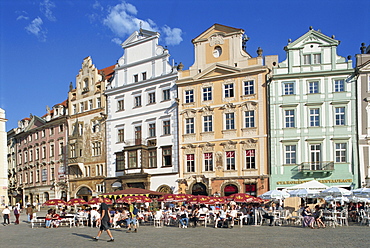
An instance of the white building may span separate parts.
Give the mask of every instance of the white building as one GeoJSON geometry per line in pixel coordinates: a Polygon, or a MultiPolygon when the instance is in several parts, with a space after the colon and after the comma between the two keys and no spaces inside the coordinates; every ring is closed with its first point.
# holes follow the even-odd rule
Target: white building
{"type": "Polygon", "coordinates": [[[4,110],[0,108],[0,206],[3,206],[8,204],[8,173],[7,152],[7,139],[6,126],[5,124],[7,120],[5,118],[5,112],[4,110]]]}
{"type": "Polygon", "coordinates": [[[158,44],[159,33],[141,29],[134,32],[127,40],[122,43],[124,54],[119,60],[116,66],[114,79],[106,90],[108,116],[106,124],[107,134],[107,153],[108,177],[105,183],[106,191],[135,187],[167,192],[177,192],[178,166],[177,99],[177,90],[175,82],[177,77],[177,70],[169,64],[169,55],[168,50],[158,44]]]}

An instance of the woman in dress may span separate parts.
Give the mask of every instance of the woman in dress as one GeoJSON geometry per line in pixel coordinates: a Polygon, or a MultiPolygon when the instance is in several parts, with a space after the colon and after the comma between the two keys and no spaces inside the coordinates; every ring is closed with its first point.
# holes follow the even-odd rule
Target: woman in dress
{"type": "Polygon", "coordinates": [[[303,212],[302,210],[303,222],[304,227],[308,226],[309,227],[312,229],[314,229],[314,224],[315,218],[314,218],[310,208],[309,206],[305,206],[303,212]]]}

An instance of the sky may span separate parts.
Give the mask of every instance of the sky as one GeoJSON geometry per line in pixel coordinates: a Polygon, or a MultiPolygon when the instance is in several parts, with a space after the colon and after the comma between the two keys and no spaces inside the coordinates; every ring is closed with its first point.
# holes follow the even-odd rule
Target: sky
{"type": "Polygon", "coordinates": [[[261,46],[264,55],[279,55],[279,62],[285,60],[285,47],[289,39],[295,40],[308,31],[310,26],[328,36],[334,35],[341,42],[338,48],[338,54],[345,57],[358,55],[361,42],[370,45],[370,0],[364,0],[225,0],[188,0],[182,1],[172,0],[48,0],[0,0],[0,107],[6,111],[7,130],[17,127],[17,122],[31,114],[41,116],[46,113],[46,106],[52,106],[67,100],[70,81],[75,85],[75,79],[84,58],[91,55],[94,64],[99,69],[114,65],[124,52],[120,44],[141,26],[145,29],[160,32],[160,45],[167,46],[171,55],[171,62],[183,63],[185,70],[194,63],[194,49],[191,40],[216,23],[243,29],[248,37],[247,50],[252,56],[256,56],[256,50],[261,46]]]}

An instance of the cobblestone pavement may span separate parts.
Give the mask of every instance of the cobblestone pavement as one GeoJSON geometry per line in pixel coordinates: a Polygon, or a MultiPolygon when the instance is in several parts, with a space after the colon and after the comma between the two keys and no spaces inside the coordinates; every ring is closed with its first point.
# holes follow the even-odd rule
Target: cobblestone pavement
{"type": "Polygon", "coordinates": [[[31,229],[29,224],[25,223],[25,214],[22,214],[21,225],[14,225],[14,219],[11,215],[12,224],[7,226],[0,225],[0,247],[4,248],[21,247],[123,247],[146,247],[148,248],[161,247],[248,247],[252,246],[259,247],[354,247],[367,247],[370,243],[370,227],[366,226],[361,226],[351,223],[350,227],[339,227],[335,228],[329,227],[325,229],[312,229],[293,226],[243,226],[243,228],[236,226],[232,229],[216,229],[209,226],[206,228],[202,227],[183,229],[171,227],[156,228],[152,226],[141,226],[137,233],[126,233],[124,229],[112,229],[112,233],[115,238],[115,243],[109,243],[105,242],[110,238],[104,232],[98,242],[91,240],[98,232],[98,228],[82,227],[62,227],[55,229],[36,228],[31,229]]]}

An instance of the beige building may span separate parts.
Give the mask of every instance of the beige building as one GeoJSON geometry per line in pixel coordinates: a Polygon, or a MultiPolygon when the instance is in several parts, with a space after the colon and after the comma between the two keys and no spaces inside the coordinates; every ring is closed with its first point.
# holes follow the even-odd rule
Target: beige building
{"type": "MultiPolygon", "coordinates": [[[[228,195],[240,192],[256,195],[268,191],[267,126],[266,75],[269,69],[264,64],[261,48],[257,50],[258,57],[252,57],[246,50],[246,43],[248,39],[244,34],[244,30],[215,24],[192,41],[195,49],[195,63],[187,70],[179,72],[178,86],[179,102],[179,124],[180,172],[179,187],[180,191],[193,194],[210,195],[228,195]]],[[[266,65],[271,61],[277,61],[277,56],[266,57],[266,65]]]]}
{"type": "Polygon", "coordinates": [[[88,57],[83,60],[82,67],[76,77],[76,88],[71,85],[68,95],[69,117],[68,122],[69,126],[68,149],[68,170],[69,190],[70,198],[84,198],[86,201],[104,191],[104,179],[106,175],[106,146],[105,137],[106,101],[103,93],[105,89],[106,84],[112,75],[114,66],[99,70],[92,63],[92,59],[88,57]]]}
{"type": "Polygon", "coordinates": [[[0,207],[8,204],[8,174],[7,153],[7,139],[6,126],[5,124],[7,120],[5,118],[5,112],[4,110],[0,108],[0,207]]]}

